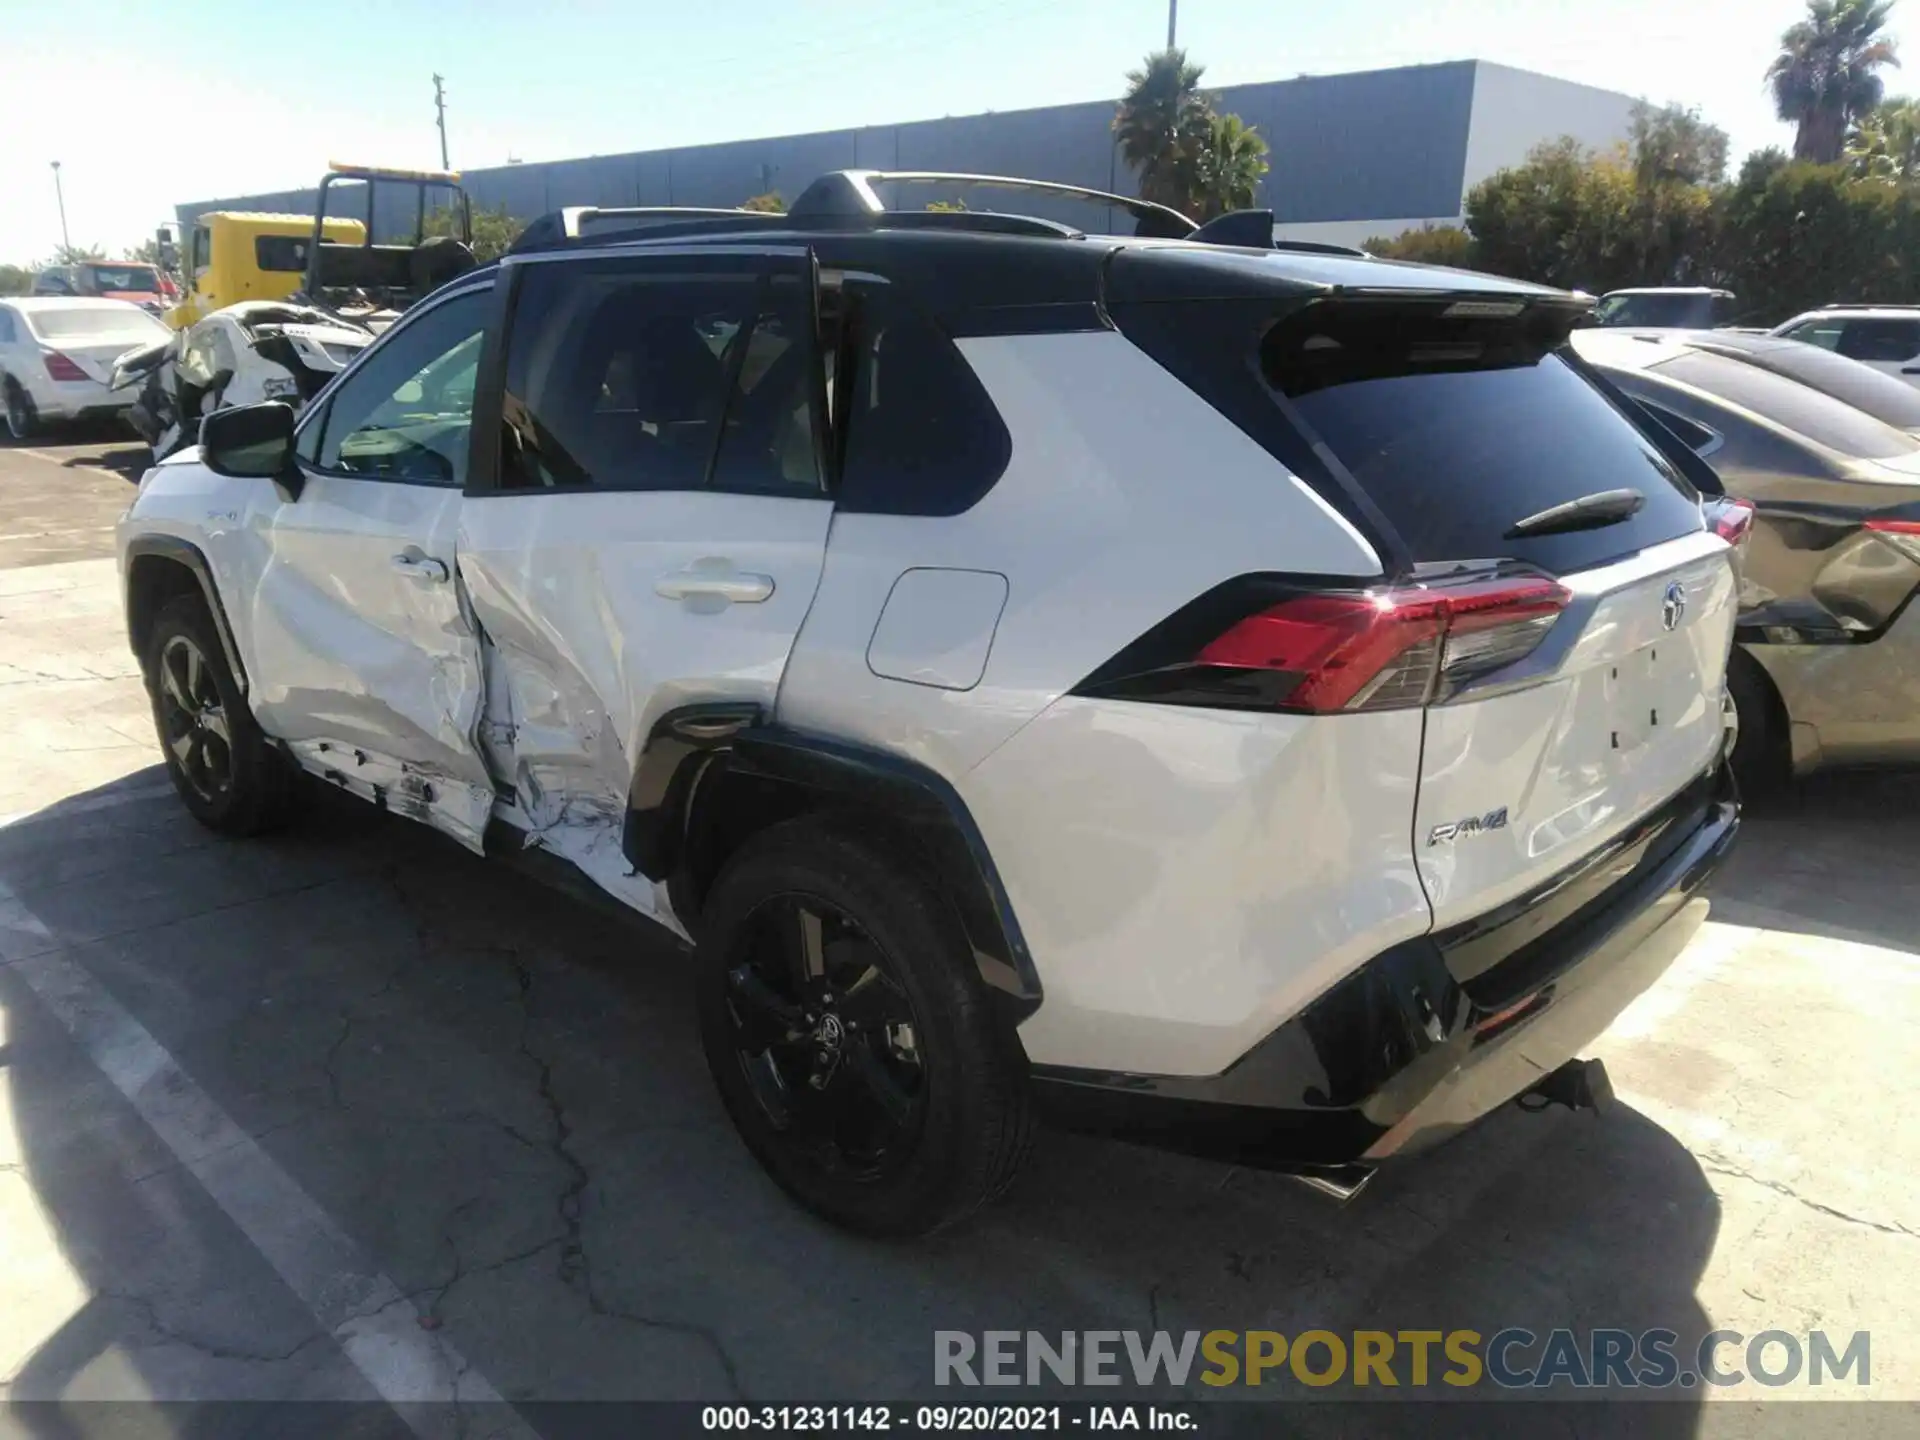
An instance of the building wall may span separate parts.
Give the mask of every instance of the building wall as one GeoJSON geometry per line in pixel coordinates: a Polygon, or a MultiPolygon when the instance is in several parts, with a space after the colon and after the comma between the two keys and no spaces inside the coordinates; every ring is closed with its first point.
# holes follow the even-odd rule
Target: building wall
{"type": "Polygon", "coordinates": [[[1501,169],[1521,164],[1535,145],[1567,134],[1598,150],[1627,139],[1634,98],[1627,95],[1482,61],[1476,63],[1477,74],[1462,177],[1462,195],[1501,169]]]}
{"type": "MultiPolygon", "coordinates": [[[[1218,91],[1220,109],[1238,114],[1268,140],[1271,165],[1255,203],[1273,209],[1284,234],[1344,240],[1394,233],[1429,218],[1457,222],[1465,189],[1498,166],[1516,162],[1537,141],[1569,130],[1593,143],[1623,135],[1629,98],[1533,74],[1471,60],[1229,87],[1218,91]]],[[[732,206],[771,187],[792,200],[817,174],[843,168],[915,169],[1012,174],[1132,194],[1138,185],[1112,144],[1113,101],[1103,101],[683,148],[466,171],[463,180],[477,207],[502,207],[523,221],[565,204],[732,206]]],[[[182,223],[215,208],[312,212],[313,190],[194,202],[177,207],[182,223]]],[[[976,192],[968,200],[977,208],[1013,208],[1089,227],[1098,223],[1081,204],[976,192]]],[[[396,189],[380,207],[375,230],[383,237],[412,228],[411,198],[396,189]]],[[[1123,212],[1108,212],[1108,229],[1131,228],[1123,212]]]]}

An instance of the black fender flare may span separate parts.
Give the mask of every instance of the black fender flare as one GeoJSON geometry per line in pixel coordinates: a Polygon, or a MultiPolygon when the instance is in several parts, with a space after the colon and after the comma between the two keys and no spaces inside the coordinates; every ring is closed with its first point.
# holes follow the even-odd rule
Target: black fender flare
{"type": "Polygon", "coordinates": [[[758,705],[718,702],[677,708],[654,724],[633,775],[623,838],[626,857],[646,877],[670,883],[686,872],[688,848],[708,779],[718,769],[807,791],[810,809],[844,804],[883,816],[894,830],[910,839],[955,908],[983,981],[1023,1019],[1042,999],[1040,979],[987,844],[962,797],[944,777],[916,761],[875,748],[802,733],[766,721],[758,705]]]}
{"type": "Polygon", "coordinates": [[[138,560],[144,557],[160,557],[183,567],[194,576],[212,619],[231,673],[244,696],[248,691],[248,677],[210,566],[199,547],[188,541],[167,534],[149,534],[135,537],[128,542],[125,552],[126,573],[124,599],[127,615],[129,642],[143,666],[146,658],[140,653],[138,616],[135,609],[140,599],[135,584],[138,560]]]}

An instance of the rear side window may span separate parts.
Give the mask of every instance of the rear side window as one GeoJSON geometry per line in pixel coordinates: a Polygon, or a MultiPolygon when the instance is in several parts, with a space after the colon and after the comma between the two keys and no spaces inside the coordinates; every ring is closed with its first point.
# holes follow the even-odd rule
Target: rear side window
{"type": "Polygon", "coordinates": [[[939,328],[904,299],[878,287],[859,291],[850,307],[853,357],[843,390],[845,441],[837,508],[852,512],[936,516],[958,515],[979,501],[999,479],[1010,459],[1012,439],[971,366],[939,328]]]}
{"type": "Polygon", "coordinates": [[[1261,371],[1307,431],[1329,449],[1401,536],[1417,562],[1518,558],[1559,574],[1589,568],[1699,529],[1698,495],[1637,427],[1558,353],[1559,330],[1551,321],[1446,319],[1430,308],[1364,305],[1311,307],[1269,328],[1260,346],[1261,371]],[[1515,537],[1509,533],[1521,520],[1582,497],[1623,488],[1638,490],[1645,503],[1629,518],[1589,529],[1515,537]]]}
{"type": "Polygon", "coordinates": [[[1842,455],[1880,460],[1920,452],[1920,441],[1818,390],[1724,355],[1690,351],[1650,368],[1652,373],[1681,382],[1730,402],[1842,455]]]}
{"type": "Polygon", "coordinates": [[[1842,322],[1832,319],[1819,319],[1801,323],[1785,333],[1785,338],[1790,338],[1829,350],[1838,350],[1844,328],[1842,322]]]}
{"type": "Polygon", "coordinates": [[[822,495],[817,419],[822,391],[808,294],[796,278],[706,273],[676,274],[591,262],[530,265],[521,283],[508,349],[500,475],[500,488],[698,489],[708,484],[743,493],[822,495]]]}
{"type": "Polygon", "coordinates": [[[1722,439],[1714,431],[1666,407],[1644,399],[1636,400],[1658,423],[1663,425],[1692,450],[1703,456],[1717,447],[1722,439]]]}
{"type": "Polygon", "coordinates": [[[304,273],[309,243],[307,238],[282,235],[262,235],[256,237],[254,243],[256,264],[262,271],[284,273],[304,273]]]}

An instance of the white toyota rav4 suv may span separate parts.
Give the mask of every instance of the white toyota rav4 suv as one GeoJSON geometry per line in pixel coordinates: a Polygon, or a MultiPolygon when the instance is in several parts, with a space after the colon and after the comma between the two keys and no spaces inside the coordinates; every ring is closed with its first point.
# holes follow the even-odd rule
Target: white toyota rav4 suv
{"type": "MultiPolygon", "coordinates": [[[[119,531],[128,620],[172,778],[192,813],[219,831],[251,834],[279,818],[302,771],[494,855],[559,860],[696,946],[698,1023],[721,1097],[753,1154],[803,1204],[865,1232],[917,1232],[963,1215],[1005,1188],[1032,1136],[1033,1115],[1302,1175],[1339,1190],[1524,1092],[1592,1104],[1604,1080],[1570,1060],[1680,951],[1706,911],[1698,892],[1735,837],[1722,693],[1736,602],[1730,547],[1703,519],[1697,458],[1631,410],[1562,346],[1582,301],[1483,275],[1276,248],[1242,215],[1176,239],[1094,236],[1021,215],[882,210],[874,188],[902,178],[843,171],[817,182],[788,215],[571,210],[535,223],[512,255],[420,303],[295,417],[274,403],[216,413],[194,447],[149,471],[119,531]]],[[[1179,236],[1192,223],[1139,202],[1102,197],[1179,236]]]]}

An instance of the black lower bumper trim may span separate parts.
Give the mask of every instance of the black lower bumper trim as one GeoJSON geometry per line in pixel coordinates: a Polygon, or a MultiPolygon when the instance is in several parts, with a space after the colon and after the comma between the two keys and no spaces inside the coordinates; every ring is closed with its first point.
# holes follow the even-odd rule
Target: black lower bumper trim
{"type": "MultiPolygon", "coordinates": [[[[1729,776],[1718,768],[1595,859],[1532,894],[1557,923],[1531,924],[1528,910],[1505,906],[1490,919],[1397,945],[1364,964],[1217,1077],[1172,1077],[1035,1066],[1033,1076],[1042,1111],[1058,1124],[1257,1168],[1288,1170],[1347,1164],[1402,1146],[1428,1110],[1446,1110],[1446,1125],[1456,1129],[1462,1098],[1499,1091],[1514,1048],[1546,1035],[1567,1050],[1546,1063],[1549,1069],[1592,1040],[1653,976],[1638,953],[1686,907],[1730,851],[1739,827],[1739,809],[1729,776]],[[1520,937],[1495,964],[1460,965],[1462,935],[1485,947],[1488,936],[1520,937]],[[1461,1084],[1480,1067],[1492,1085],[1461,1084]]],[[[1519,1077],[1485,1109],[1520,1092],[1529,1081],[1519,1077]]],[[[1532,1054],[1516,1076],[1542,1063],[1532,1054]]]]}

